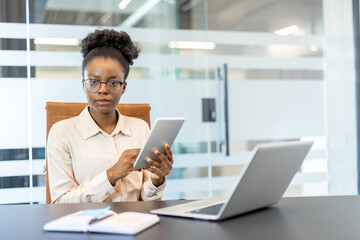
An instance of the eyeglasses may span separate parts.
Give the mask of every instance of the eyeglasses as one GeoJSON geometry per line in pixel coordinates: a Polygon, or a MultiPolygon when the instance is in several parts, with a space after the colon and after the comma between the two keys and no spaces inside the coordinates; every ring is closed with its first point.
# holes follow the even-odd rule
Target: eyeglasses
{"type": "Polygon", "coordinates": [[[121,87],[125,82],[117,81],[109,80],[111,81],[102,82],[98,80],[94,79],[83,79],[82,83],[83,82],[85,84],[86,90],[92,93],[94,93],[98,92],[101,86],[101,83],[104,83],[105,85],[106,90],[110,92],[111,93],[118,93],[121,87]]]}

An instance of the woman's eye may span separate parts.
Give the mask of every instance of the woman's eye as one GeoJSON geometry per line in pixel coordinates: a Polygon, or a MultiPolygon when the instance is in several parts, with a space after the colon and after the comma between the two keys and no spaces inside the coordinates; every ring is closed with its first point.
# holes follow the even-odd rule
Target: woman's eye
{"type": "Polygon", "coordinates": [[[116,81],[109,81],[109,83],[108,83],[110,87],[114,87],[117,86],[118,82],[116,81]]]}
{"type": "Polygon", "coordinates": [[[88,81],[90,85],[96,85],[98,81],[96,80],[89,79],[91,80],[88,81]]]}

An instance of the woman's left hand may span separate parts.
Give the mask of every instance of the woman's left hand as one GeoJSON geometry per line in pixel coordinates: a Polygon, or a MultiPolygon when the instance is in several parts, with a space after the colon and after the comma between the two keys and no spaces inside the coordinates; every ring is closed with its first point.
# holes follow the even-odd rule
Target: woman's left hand
{"type": "Polygon", "coordinates": [[[157,159],[146,158],[146,160],[151,166],[146,169],[152,173],[151,175],[151,179],[154,185],[156,186],[160,186],[164,181],[164,177],[169,174],[172,168],[173,162],[173,157],[172,152],[168,143],[166,141],[164,144],[165,151],[165,155],[160,152],[159,150],[155,149],[153,151],[154,155],[157,156],[157,159]]]}

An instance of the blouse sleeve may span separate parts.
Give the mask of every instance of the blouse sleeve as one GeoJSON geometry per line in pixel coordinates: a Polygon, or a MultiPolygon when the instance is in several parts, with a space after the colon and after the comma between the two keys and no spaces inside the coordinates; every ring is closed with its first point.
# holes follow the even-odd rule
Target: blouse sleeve
{"type": "Polygon", "coordinates": [[[147,171],[149,170],[144,170],[143,172],[143,176],[144,182],[141,189],[141,200],[145,201],[156,200],[161,200],[164,194],[166,183],[166,178],[164,178],[164,183],[161,185],[157,187],[152,183],[151,176],[151,172],[147,171]]]}
{"type": "Polygon", "coordinates": [[[74,203],[97,202],[101,202],[115,192],[115,190],[109,181],[105,170],[89,181],[82,184],[78,184],[75,178],[72,166],[72,162],[69,145],[66,136],[56,123],[51,129],[49,134],[47,146],[47,152],[49,184],[52,203],[74,203]]]}

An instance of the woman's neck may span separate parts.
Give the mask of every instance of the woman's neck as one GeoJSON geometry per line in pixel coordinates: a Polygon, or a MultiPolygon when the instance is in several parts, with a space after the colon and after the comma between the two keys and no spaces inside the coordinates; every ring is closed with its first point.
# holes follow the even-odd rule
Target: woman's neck
{"type": "Polygon", "coordinates": [[[112,113],[105,114],[92,111],[91,112],[91,108],[89,108],[89,112],[91,116],[98,126],[105,132],[109,134],[111,134],[114,130],[117,124],[118,117],[116,111],[110,112],[112,113]]]}

